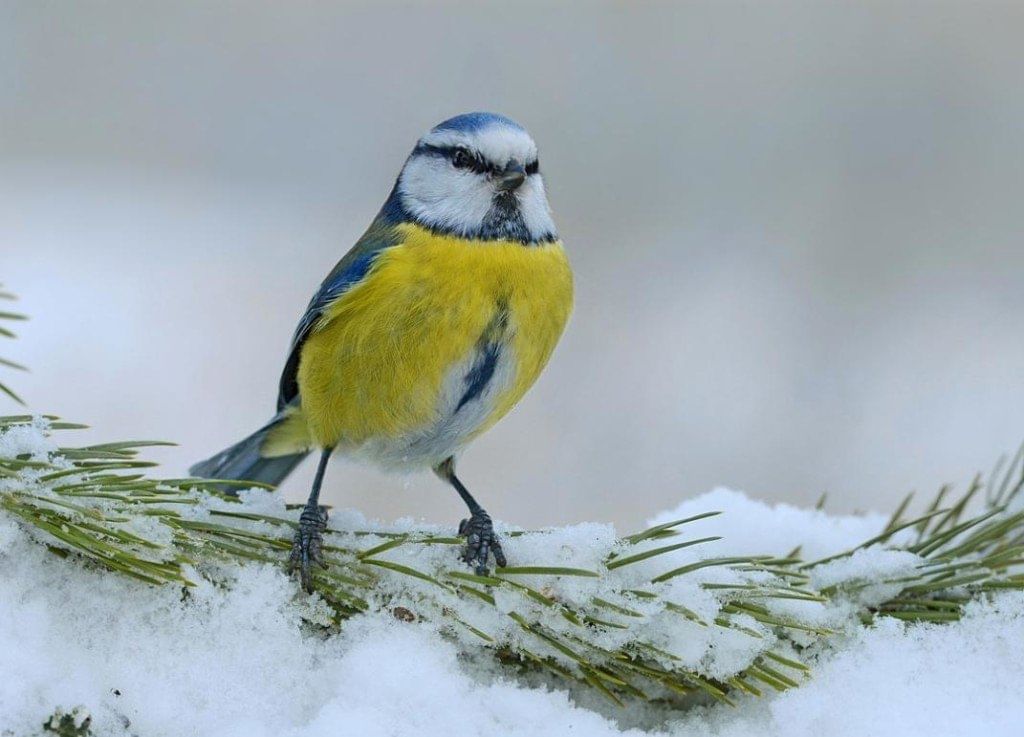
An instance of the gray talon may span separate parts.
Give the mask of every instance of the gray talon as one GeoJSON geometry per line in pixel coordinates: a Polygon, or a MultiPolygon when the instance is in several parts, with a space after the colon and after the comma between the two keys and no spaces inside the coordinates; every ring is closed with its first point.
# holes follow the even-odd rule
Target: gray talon
{"type": "Polygon", "coordinates": [[[299,527],[294,538],[288,564],[289,574],[299,569],[302,588],[309,593],[313,593],[311,563],[315,563],[323,568],[327,568],[327,564],[323,557],[323,533],[327,528],[328,512],[325,506],[307,505],[300,514],[299,527]]]}
{"type": "Polygon", "coordinates": [[[476,575],[484,576],[488,575],[488,558],[492,553],[498,568],[507,566],[507,561],[490,517],[485,511],[480,510],[467,519],[462,520],[459,527],[459,535],[466,538],[467,543],[462,552],[461,559],[472,567],[476,575]]]}

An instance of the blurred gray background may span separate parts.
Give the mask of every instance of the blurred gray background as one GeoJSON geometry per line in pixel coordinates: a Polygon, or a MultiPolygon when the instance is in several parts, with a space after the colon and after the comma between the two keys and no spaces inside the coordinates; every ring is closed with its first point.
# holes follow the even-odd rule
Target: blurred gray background
{"type": "MultiPolygon", "coordinates": [[[[551,3],[453,4],[1,1],[0,6],[0,275],[32,317],[0,354],[31,365],[31,375],[4,374],[34,407],[93,424],[85,439],[168,438],[181,447],[152,453],[174,475],[254,428],[271,415],[279,372],[294,324],[321,278],[370,222],[414,140],[431,125],[459,111],[490,108],[521,120],[538,140],[555,216],[576,268],[578,295],[575,317],[547,372],[517,410],[469,450],[461,465],[465,479],[496,516],[523,526],[606,519],[631,528],[656,511],[721,483],[764,498],[808,504],[828,490],[831,510],[890,509],[904,492],[966,479],[1024,440],[1024,84],[1024,5],[1017,3],[551,3]]],[[[329,473],[327,500],[388,518],[406,515],[453,523],[463,512],[455,495],[429,475],[389,476],[341,461],[329,473]]],[[[311,467],[284,487],[290,499],[304,497],[311,467]]]]}

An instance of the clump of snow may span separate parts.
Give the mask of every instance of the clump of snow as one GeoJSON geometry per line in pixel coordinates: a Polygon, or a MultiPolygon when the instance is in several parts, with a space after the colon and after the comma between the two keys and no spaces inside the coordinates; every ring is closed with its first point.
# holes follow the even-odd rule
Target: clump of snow
{"type": "Polygon", "coordinates": [[[689,523],[683,529],[695,538],[716,535],[724,539],[687,551],[686,556],[698,555],[704,557],[725,555],[770,554],[785,555],[799,545],[805,560],[815,560],[856,546],[876,535],[883,529],[887,521],[885,516],[873,513],[861,515],[831,515],[821,510],[800,508],[782,503],[773,505],[749,498],[741,492],[719,487],[703,495],[684,501],[673,509],[659,513],[647,522],[651,526],[712,511],[720,511],[724,514],[689,523]]]}
{"type": "Polygon", "coordinates": [[[909,551],[888,549],[880,545],[876,545],[855,551],[852,555],[822,564],[811,569],[812,586],[817,590],[859,582],[872,582],[888,580],[912,574],[915,568],[923,564],[923,559],[909,551]]]}
{"type": "Polygon", "coordinates": [[[837,589],[839,595],[833,597],[838,606],[844,598],[853,599],[858,607],[873,607],[896,596],[903,588],[898,579],[912,576],[925,561],[910,551],[887,549],[880,545],[875,545],[868,548],[857,550],[851,555],[814,567],[811,571],[811,587],[818,590],[837,589]],[[847,596],[843,598],[844,590],[847,596]]]}
{"type": "Polygon", "coordinates": [[[22,455],[28,456],[34,460],[45,460],[49,453],[56,451],[58,446],[54,439],[49,435],[50,423],[45,417],[36,416],[29,422],[12,425],[0,430],[0,459],[12,459],[22,455]]]}

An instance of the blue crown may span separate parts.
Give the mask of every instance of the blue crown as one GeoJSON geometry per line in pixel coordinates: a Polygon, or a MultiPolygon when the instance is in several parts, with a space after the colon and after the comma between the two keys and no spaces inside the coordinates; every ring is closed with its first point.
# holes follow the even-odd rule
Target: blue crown
{"type": "Polygon", "coordinates": [[[472,112],[458,115],[442,122],[434,127],[432,131],[451,130],[470,133],[478,131],[489,126],[500,125],[517,129],[523,130],[522,126],[506,116],[488,112],[472,112]]]}

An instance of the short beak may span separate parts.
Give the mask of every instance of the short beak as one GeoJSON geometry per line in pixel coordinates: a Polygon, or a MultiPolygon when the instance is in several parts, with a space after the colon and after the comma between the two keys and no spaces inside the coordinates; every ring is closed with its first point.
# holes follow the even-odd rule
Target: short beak
{"type": "Polygon", "coordinates": [[[515,160],[511,160],[503,171],[493,175],[496,188],[499,192],[506,192],[513,191],[523,184],[526,178],[526,173],[523,165],[515,160]]]}

